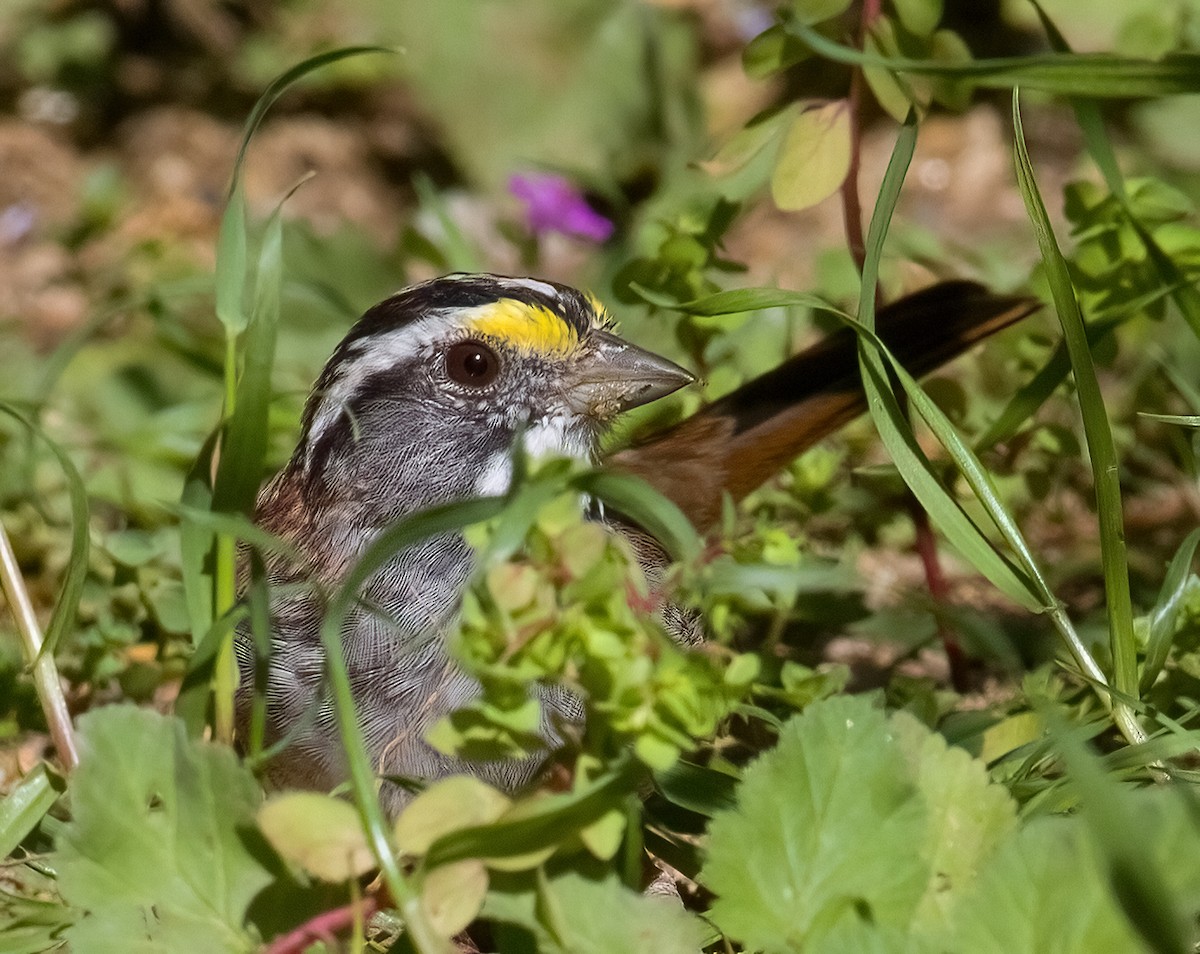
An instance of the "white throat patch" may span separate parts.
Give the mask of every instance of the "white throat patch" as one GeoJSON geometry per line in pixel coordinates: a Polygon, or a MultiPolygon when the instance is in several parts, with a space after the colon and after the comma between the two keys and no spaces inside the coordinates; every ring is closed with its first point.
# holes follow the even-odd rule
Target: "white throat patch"
{"type": "MultiPolygon", "coordinates": [[[[541,418],[530,423],[523,433],[523,442],[526,453],[535,460],[551,456],[564,456],[591,463],[593,451],[586,426],[581,424],[575,416],[555,415],[541,418]]],[[[500,495],[508,491],[512,478],[512,452],[505,450],[493,454],[477,478],[475,486],[477,493],[483,496],[500,495]]]]}

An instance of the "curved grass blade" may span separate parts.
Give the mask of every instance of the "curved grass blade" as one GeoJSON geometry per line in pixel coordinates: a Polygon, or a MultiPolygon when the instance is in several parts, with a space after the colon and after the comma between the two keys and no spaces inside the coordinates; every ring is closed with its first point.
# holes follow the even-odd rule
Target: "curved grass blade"
{"type": "Polygon", "coordinates": [[[0,857],[7,858],[39,823],[56,801],[64,788],[61,779],[51,773],[46,764],[38,764],[0,800],[0,857]]]}
{"type": "Polygon", "coordinates": [[[1133,711],[1119,696],[1138,698],[1137,662],[1119,480],[1119,466],[1115,446],[1088,345],[1087,335],[1066,262],[1060,251],[1037,186],[1023,136],[1019,106],[1019,91],[1013,91],[1014,152],[1018,185],[1034,228],[1070,359],[1092,468],[1098,511],[1102,559],[1113,662],[1114,717],[1129,742],[1146,740],[1133,711]]]}
{"type": "Polygon", "coordinates": [[[46,434],[39,426],[10,404],[0,402],[0,412],[8,415],[18,422],[35,438],[43,443],[53,454],[66,480],[71,514],[71,545],[61,590],[46,628],[39,655],[53,655],[63,634],[75,621],[88,570],[90,548],[88,496],[81,476],[63,448],[46,434]]]}
{"type": "Polygon", "coordinates": [[[833,42],[811,27],[792,19],[785,28],[818,54],[828,59],[854,66],[880,68],[893,72],[966,79],[981,86],[1009,89],[1019,86],[1062,95],[1106,99],[1122,99],[1165,96],[1200,92],[1200,54],[1188,53],[1173,54],[1156,61],[1102,54],[1074,54],[1054,53],[1037,56],[1012,57],[954,62],[888,57],[865,52],[833,42]]]}
{"type": "Polygon", "coordinates": [[[1148,689],[1155,681],[1167,659],[1180,609],[1188,590],[1192,564],[1200,541],[1200,529],[1192,531],[1179,547],[1172,560],[1165,576],[1154,608],[1151,614],[1150,632],[1147,643],[1140,685],[1143,690],[1148,689]]]}
{"type": "Polygon", "coordinates": [[[523,855],[560,844],[566,835],[585,827],[611,810],[620,797],[634,789],[638,776],[631,758],[624,758],[612,771],[577,791],[548,796],[535,802],[530,811],[518,819],[497,821],[491,824],[466,828],[446,834],[432,844],[423,861],[427,869],[471,858],[501,858],[523,855]]]}
{"type": "Polygon", "coordinates": [[[1045,612],[1050,617],[1085,676],[1101,687],[1107,684],[1103,673],[1081,642],[1063,608],[1051,590],[1010,513],[1005,508],[987,472],[951,424],[910,375],[895,360],[868,328],[873,323],[876,278],[886,232],[915,143],[915,118],[911,112],[893,153],[874,209],[868,235],[859,308],[860,321],[853,324],[860,333],[860,361],[869,408],[887,448],[912,491],[955,546],[992,582],[1025,606],[1045,612]],[[917,442],[907,418],[892,389],[889,368],[903,386],[907,398],[942,443],[1004,539],[1016,556],[1016,565],[1000,554],[953,498],[945,491],[917,442]]]}
{"type": "Polygon", "coordinates": [[[678,507],[640,478],[616,472],[599,470],[577,476],[572,482],[579,490],[610,505],[618,512],[652,535],[667,551],[674,560],[682,562],[690,561],[699,555],[703,547],[702,541],[691,523],[678,507]]]}
{"type": "MultiPolygon", "coordinates": [[[[1146,251],[1149,259],[1182,315],[1196,336],[1200,338],[1200,292],[1159,245],[1151,233],[1135,214],[1128,197],[1115,152],[1106,134],[1102,114],[1095,99],[1076,96],[1071,101],[1077,122],[1084,135],[1087,151],[1101,173],[1109,190],[1121,205],[1123,211],[1146,251]]],[[[1033,4],[1052,47],[1057,53],[1072,54],[1065,38],[1040,5],[1034,0],[1033,4]]],[[[1130,303],[1128,313],[1138,310],[1130,303]]]]}

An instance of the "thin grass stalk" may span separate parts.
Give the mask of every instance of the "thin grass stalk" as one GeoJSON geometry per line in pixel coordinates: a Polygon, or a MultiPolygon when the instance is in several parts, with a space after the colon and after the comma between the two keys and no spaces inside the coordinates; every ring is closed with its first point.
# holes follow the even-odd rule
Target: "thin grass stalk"
{"type": "Polygon", "coordinates": [[[1113,664],[1113,718],[1130,743],[1144,742],[1147,736],[1128,700],[1139,699],[1137,656],[1119,480],[1119,461],[1087,341],[1087,334],[1066,263],[1058,247],[1038,188],[1025,144],[1019,106],[1019,91],[1014,89],[1012,101],[1014,132],[1014,153],[1018,183],[1037,238],[1072,367],[1094,481],[1113,664]]]}

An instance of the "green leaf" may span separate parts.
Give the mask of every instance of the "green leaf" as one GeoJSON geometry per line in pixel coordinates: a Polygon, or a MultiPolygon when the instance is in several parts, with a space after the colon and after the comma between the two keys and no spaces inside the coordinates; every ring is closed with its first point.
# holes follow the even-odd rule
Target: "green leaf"
{"type": "Polygon", "coordinates": [[[699,920],[687,912],[676,899],[643,895],[626,888],[614,873],[594,863],[544,874],[523,873],[517,876],[493,876],[493,890],[485,903],[484,915],[493,920],[523,927],[535,937],[539,954],[694,954],[708,941],[708,932],[699,920]]]}
{"type": "Polygon", "coordinates": [[[56,863],[61,893],[69,904],[86,913],[65,935],[75,951],[170,951],[176,954],[255,950],[258,941],[246,925],[246,910],[254,897],[272,878],[247,845],[241,832],[252,823],[261,796],[256,781],[229,749],[187,739],[182,722],[125,705],[96,710],[79,718],[81,764],[70,780],[73,816],[59,837],[56,863]]]}
{"type": "Polygon", "coordinates": [[[837,16],[846,11],[851,6],[851,0],[792,0],[791,9],[795,16],[802,23],[811,25],[821,23],[837,16]]]}
{"type": "Polygon", "coordinates": [[[784,135],[771,180],[771,195],[777,206],[785,211],[798,211],[815,205],[837,192],[849,172],[851,152],[851,113],[846,100],[835,100],[825,104],[807,108],[796,117],[784,135]]]}
{"type": "Polygon", "coordinates": [[[295,864],[309,874],[326,881],[339,882],[365,874],[374,867],[374,860],[353,806],[343,800],[315,792],[286,792],[271,798],[259,809],[257,817],[259,828],[281,857],[295,864]]]}
{"type": "Polygon", "coordinates": [[[991,782],[983,762],[970,757],[964,749],[948,746],[942,736],[932,732],[910,714],[901,711],[892,716],[889,723],[908,759],[928,813],[924,848],[929,860],[930,879],[915,914],[913,929],[932,936],[942,936],[949,926],[953,902],[974,879],[995,850],[1016,827],[1016,805],[1004,787],[991,782]]]}
{"type": "MultiPolygon", "coordinates": [[[[911,108],[923,109],[928,104],[927,97],[920,97],[908,79],[887,68],[876,65],[864,65],[862,69],[863,75],[881,107],[898,122],[903,122],[911,108]]],[[[867,54],[883,62],[900,57],[900,48],[895,26],[889,17],[881,16],[872,23],[864,39],[864,48],[867,54]]]]}
{"type": "Polygon", "coordinates": [[[1200,528],[1191,532],[1180,545],[1172,560],[1164,577],[1151,617],[1150,631],[1146,646],[1141,683],[1142,689],[1148,689],[1154,682],[1165,664],[1175,632],[1178,617],[1193,579],[1191,568],[1200,540],[1200,528]]]}
{"type": "Polygon", "coordinates": [[[483,904],[487,891],[489,880],[487,869],[481,861],[470,859],[440,867],[429,872],[422,878],[420,886],[420,905],[430,925],[444,937],[450,938],[462,931],[474,920],[483,904]]]}
{"type": "Polygon", "coordinates": [[[424,855],[438,838],[450,832],[495,821],[507,811],[512,803],[509,797],[475,777],[463,775],[450,777],[432,784],[418,795],[403,811],[397,819],[394,828],[394,837],[397,849],[401,853],[414,856],[424,855]]]}
{"type": "Polygon", "coordinates": [[[791,950],[798,939],[819,939],[841,920],[861,917],[881,924],[906,925],[929,883],[930,867],[919,851],[926,827],[926,812],[883,714],[864,698],[841,696],[815,703],[785,726],[776,748],[746,768],[736,810],[717,815],[710,827],[710,844],[700,881],[718,895],[710,916],[728,934],[752,949],[791,950]]]}
{"type": "Polygon", "coordinates": [[[26,836],[34,829],[57,800],[62,789],[62,781],[51,774],[45,764],[38,764],[10,790],[0,803],[0,857],[8,857],[26,836]]]}
{"type": "Polygon", "coordinates": [[[770,145],[776,142],[783,132],[785,126],[795,115],[795,106],[781,110],[768,117],[754,120],[729,138],[710,160],[699,163],[700,168],[710,175],[717,177],[729,175],[745,167],[757,155],[770,145]]]}
{"type": "Polygon", "coordinates": [[[742,54],[743,66],[749,76],[755,79],[763,79],[774,73],[800,62],[812,55],[809,49],[786,31],[781,25],[776,24],[754,37],[745,47],[742,54]]]}
{"type": "Polygon", "coordinates": [[[59,642],[69,627],[75,624],[80,600],[88,572],[90,544],[88,495],[81,476],[63,447],[49,437],[42,428],[16,408],[6,402],[0,402],[0,411],[16,419],[35,437],[50,449],[66,481],[71,512],[71,544],[60,593],[47,626],[39,655],[52,657],[59,642]]]}
{"type": "MultiPolygon", "coordinates": [[[[1095,487],[1115,689],[1127,699],[1138,699],[1137,660],[1117,453],[1089,346],[1087,334],[1066,261],[1057,245],[1049,217],[1037,187],[1022,131],[1018,93],[1014,91],[1012,102],[1015,144],[1014,151],[1018,185],[1034,228],[1072,368],[1095,487]]],[[[1117,701],[1113,713],[1129,741],[1142,741],[1145,737],[1125,702],[1117,701]]]]}
{"type": "Polygon", "coordinates": [[[900,22],[906,30],[918,36],[928,36],[934,32],[943,15],[943,0],[893,0],[893,6],[900,22]]]}
{"type": "Polygon", "coordinates": [[[975,954],[1131,954],[1144,950],[1119,912],[1101,877],[1099,856],[1079,817],[1042,817],[1031,820],[1001,848],[976,883],[955,908],[955,949],[975,954]]]}
{"type": "Polygon", "coordinates": [[[857,66],[879,68],[901,73],[969,79],[983,86],[1006,89],[1021,87],[1072,96],[1122,99],[1174,95],[1200,92],[1200,54],[1188,53],[1176,54],[1154,61],[1103,54],[1051,54],[979,60],[961,64],[866,53],[834,42],[802,23],[792,22],[787,28],[817,53],[832,60],[857,66]]]}

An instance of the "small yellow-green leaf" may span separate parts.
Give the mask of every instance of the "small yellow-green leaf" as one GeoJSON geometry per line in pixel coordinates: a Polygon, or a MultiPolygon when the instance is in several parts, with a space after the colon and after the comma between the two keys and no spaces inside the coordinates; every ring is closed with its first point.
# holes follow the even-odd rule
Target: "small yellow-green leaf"
{"type": "Polygon", "coordinates": [[[794,118],[796,109],[789,107],[767,118],[752,122],[729,138],[718,150],[712,158],[698,163],[699,167],[708,174],[717,177],[729,175],[745,167],[756,156],[770,145],[777,142],[786,124],[794,118]]]}
{"type": "Polygon", "coordinates": [[[362,875],[374,867],[374,859],[367,843],[357,814],[352,805],[340,799],[313,792],[288,792],[271,798],[260,808],[257,818],[261,831],[280,855],[321,880],[339,882],[362,875]]]}
{"type": "Polygon", "coordinates": [[[602,815],[596,822],[580,830],[579,835],[584,845],[593,856],[602,861],[612,860],[620,847],[626,826],[626,815],[621,809],[614,809],[602,815]]]}
{"type": "MultiPolygon", "coordinates": [[[[898,122],[904,122],[910,108],[915,106],[919,109],[927,105],[927,97],[919,97],[914,90],[911,77],[901,77],[888,69],[872,66],[865,66],[862,73],[881,107],[898,122]]],[[[864,51],[869,55],[895,58],[901,55],[894,25],[888,17],[884,16],[875,21],[865,38],[864,51]]],[[[927,87],[929,80],[922,80],[927,87]]]]}
{"type": "Polygon", "coordinates": [[[482,906],[488,888],[488,875],[484,864],[475,858],[438,867],[426,874],[421,883],[420,904],[430,924],[443,937],[452,937],[466,928],[477,916],[482,906]]]}
{"type": "Polygon", "coordinates": [[[839,15],[849,8],[851,0],[793,0],[792,7],[794,13],[801,22],[807,25],[812,25],[823,22],[839,15]]]}
{"type": "Polygon", "coordinates": [[[794,211],[812,207],[838,191],[850,170],[851,132],[849,109],[845,100],[837,100],[805,110],[793,121],[784,138],[771,180],[771,192],[776,205],[783,210],[794,211]]]}
{"type": "Polygon", "coordinates": [[[910,32],[919,36],[926,36],[932,33],[942,18],[943,10],[943,0],[893,0],[893,6],[897,16],[904,28],[910,32]]]}
{"type": "Polygon", "coordinates": [[[507,796],[476,778],[469,776],[452,776],[436,783],[418,795],[396,820],[394,832],[398,852],[410,855],[423,855],[435,840],[448,832],[493,822],[507,810],[511,803],[507,796]]]}
{"type": "Polygon", "coordinates": [[[982,735],[982,743],[979,755],[981,761],[989,765],[1003,756],[1041,737],[1044,729],[1041,717],[1035,712],[1021,712],[1008,717],[985,730],[982,735]]]}

